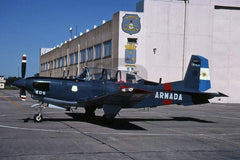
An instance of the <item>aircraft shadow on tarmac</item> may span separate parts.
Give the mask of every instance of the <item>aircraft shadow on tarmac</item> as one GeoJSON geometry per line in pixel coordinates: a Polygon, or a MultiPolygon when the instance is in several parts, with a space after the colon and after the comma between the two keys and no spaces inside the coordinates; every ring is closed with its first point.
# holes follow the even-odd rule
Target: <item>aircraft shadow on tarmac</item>
{"type": "MultiPolygon", "coordinates": [[[[97,125],[114,129],[119,130],[148,130],[132,123],[130,122],[139,122],[143,121],[154,122],[188,122],[186,121],[201,123],[216,123],[216,122],[200,119],[189,117],[172,117],[164,119],[146,118],[122,118],[120,117],[116,118],[111,122],[107,122],[103,120],[101,116],[95,116],[94,118],[88,119],[85,117],[83,113],[65,113],[72,118],[44,118],[44,121],[60,122],[71,121],[76,121],[85,122],[97,125]]],[[[28,118],[23,120],[25,121],[23,122],[28,122],[28,120],[33,120],[28,118]]]]}

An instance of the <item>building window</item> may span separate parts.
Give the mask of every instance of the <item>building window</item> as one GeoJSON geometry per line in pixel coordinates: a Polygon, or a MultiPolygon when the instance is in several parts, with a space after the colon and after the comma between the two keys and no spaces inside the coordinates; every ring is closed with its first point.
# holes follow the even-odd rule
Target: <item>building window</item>
{"type": "Polygon", "coordinates": [[[70,54],[70,65],[73,65],[74,63],[74,54],[70,54]]]}
{"type": "Polygon", "coordinates": [[[47,70],[45,68],[46,64],[45,66],[46,63],[43,63],[42,66],[42,71],[43,71],[47,70]]]}
{"type": "Polygon", "coordinates": [[[44,63],[43,66],[43,71],[47,71],[47,63],[44,63]]]}
{"type": "Polygon", "coordinates": [[[57,66],[57,59],[55,59],[54,62],[54,67],[56,70],[57,66]]]}
{"type": "Polygon", "coordinates": [[[61,58],[59,58],[57,59],[58,63],[58,69],[60,66],[61,58]]]}
{"type": "Polygon", "coordinates": [[[44,63],[44,71],[47,71],[47,63],[44,63]]]}
{"type": "Polygon", "coordinates": [[[104,57],[108,57],[111,56],[111,39],[110,41],[104,42],[104,57]]]}
{"type": "Polygon", "coordinates": [[[49,69],[53,69],[53,61],[50,61],[49,64],[50,64],[49,69]]]}
{"type": "Polygon", "coordinates": [[[137,43],[137,38],[126,38],[128,39],[128,43],[137,43]]]}
{"type": "Polygon", "coordinates": [[[101,57],[101,47],[102,49],[101,44],[99,44],[95,46],[95,59],[100,59],[101,57]]]}
{"type": "Polygon", "coordinates": [[[74,54],[75,60],[75,64],[79,63],[78,62],[78,52],[75,52],[74,54]]]}
{"type": "Polygon", "coordinates": [[[67,66],[68,64],[68,56],[66,56],[64,57],[65,61],[65,65],[63,66],[67,66]]]}
{"type": "Polygon", "coordinates": [[[61,59],[62,63],[61,67],[64,67],[64,57],[61,58],[62,60],[61,59]]]}
{"type": "Polygon", "coordinates": [[[45,63],[43,64],[41,64],[41,70],[42,72],[45,71],[45,63]]]}
{"type": "Polygon", "coordinates": [[[47,64],[47,70],[51,69],[50,68],[50,60],[47,64]]]}
{"type": "Polygon", "coordinates": [[[85,62],[86,58],[86,53],[85,49],[80,51],[81,53],[81,62],[85,62]]]}
{"type": "Polygon", "coordinates": [[[91,61],[93,58],[93,48],[91,47],[92,48],[88,48],[87,51],[88,54],[87,61],[91,61]]]}

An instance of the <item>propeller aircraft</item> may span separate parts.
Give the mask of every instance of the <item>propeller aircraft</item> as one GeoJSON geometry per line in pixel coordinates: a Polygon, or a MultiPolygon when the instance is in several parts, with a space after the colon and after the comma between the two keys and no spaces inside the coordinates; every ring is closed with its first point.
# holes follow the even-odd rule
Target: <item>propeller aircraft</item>
{"type": "Polygon", "coordinates": [[[40,101],[39,103],[32,106],[38,106],[39,112],[34,117],[34,122],[40,122],[43,120],[42,113],[42,109],[51,105],[55,105],[62,108],[69,110],[73,108],[81,107],[85,107],[85,116],[88,118],[94,118],[96,109],[102,108],[104,112],[103,118],[106,120],[113,120],[121,109],[134,108],[157,107],[157,106],[174,104],[181,105],[189,105],[209,103],[209,99],[216,97],[228,97],[220,92],[211,93],[205,91],[211,88],[209,70],[208,60],[202,56],[192,55],[184,79],[179,81],[164,83],[158,83],[145,80],[138,75],[127,71],[106,69],[102,68],[89,68],[85,67],[82,73],[74,79],[70,79],[47,77],[33,77],[25,78],[26,68],[26,55],[23,55],[22,60],[22,79],[18,80],[13,83],[16,87],[20,88],[20,96],[22,100],[26,100],[26,91],[30,94],[32,99],[40,101]]]}

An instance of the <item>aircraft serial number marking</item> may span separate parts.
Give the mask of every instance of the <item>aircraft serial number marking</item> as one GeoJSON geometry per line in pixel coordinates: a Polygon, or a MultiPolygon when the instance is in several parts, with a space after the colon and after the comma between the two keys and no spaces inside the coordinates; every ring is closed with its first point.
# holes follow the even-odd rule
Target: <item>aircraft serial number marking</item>
{"type": "Polygon", "coordinates": [[[40,95],[46,95],[46,91],[36,90],[35,89],[35,94],[40,95]]]}

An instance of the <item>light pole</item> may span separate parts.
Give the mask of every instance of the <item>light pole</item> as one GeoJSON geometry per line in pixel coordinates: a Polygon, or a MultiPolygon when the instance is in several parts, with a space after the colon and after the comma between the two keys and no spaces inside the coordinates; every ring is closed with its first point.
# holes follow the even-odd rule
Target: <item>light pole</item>
{"type": "Polygon", "coordinates": [[[187,27],[186,29],[187,21],[187,13],[188,15],[187,11],[188,13],[187,7],[187,3],[189,3],[189,0],[184,0],[185,4],[184,9],[184,23],[183,38],[183,47],[182,62],[182,81],[184,78],[184,72],[185,68],[184,70],[185,65],[184,67],[185,63],[185,55],[186,41],[186,31],[187,27]]]}
{"type": "Polygon", "coordinates": [[[69,28],[69,29],[71,37],[72,40],[72,27],[69,28]]]}

